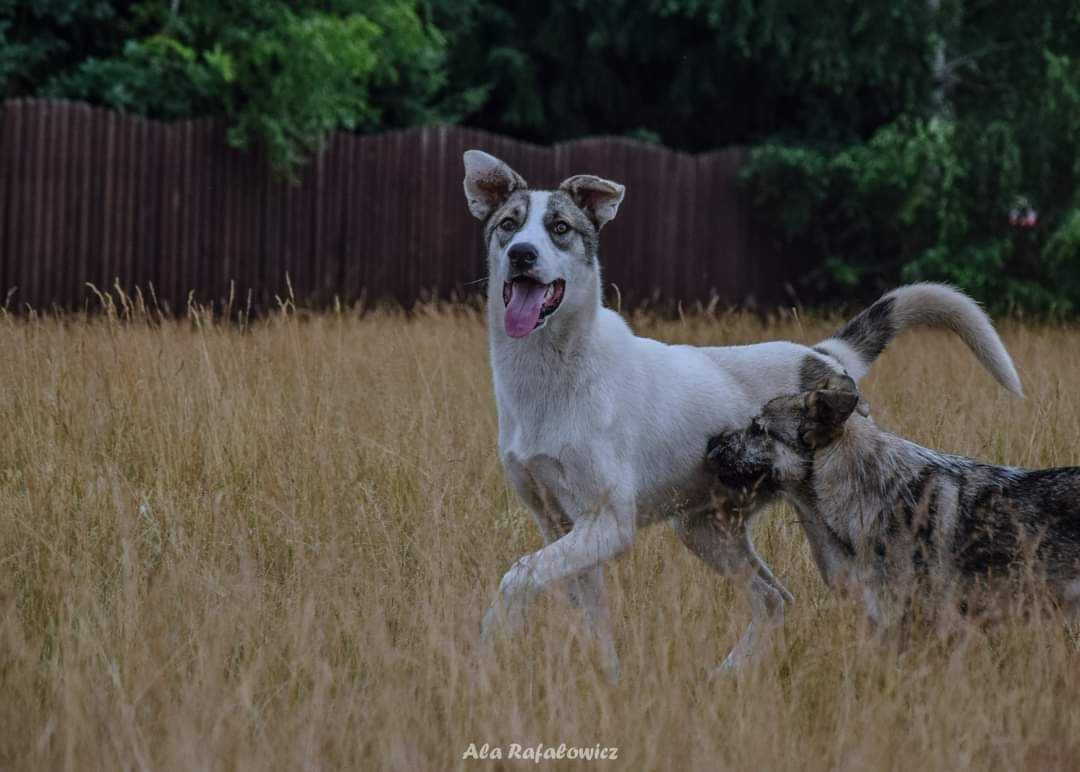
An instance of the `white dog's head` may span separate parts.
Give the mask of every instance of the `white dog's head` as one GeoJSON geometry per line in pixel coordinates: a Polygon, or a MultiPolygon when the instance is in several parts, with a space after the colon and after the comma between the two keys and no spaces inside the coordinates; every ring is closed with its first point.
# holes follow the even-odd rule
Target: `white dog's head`
{"type": "Polygon", "coordinates": [[[559,311],[568,316],[577,308],[597,304],[600,273],[597,261],[599,229],[614,217],[625,192],[622,185],[587,174],[570,177],[554,191],[530,191],[524,179],[501,160],[475,149],[464,153],[465,176],[464,190],[470,212],[483,222],[483,233],[489,261],[489,304],[503,311],[505,333],[512,338],[522,338],[550,322],[556,325],[559,311]]]}

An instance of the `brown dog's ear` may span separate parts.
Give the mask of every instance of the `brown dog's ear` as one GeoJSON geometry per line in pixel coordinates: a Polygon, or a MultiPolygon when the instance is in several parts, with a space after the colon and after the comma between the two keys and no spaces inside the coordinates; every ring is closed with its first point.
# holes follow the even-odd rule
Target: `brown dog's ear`
{"type": "Polygon", "coordinates": [[[844,389],[820,389],[808,393],[805,398],[806,414],[800,426],[800,439],[810,448],[818,448],[827,445],[838,437],[844,424],[859,403],[860,399],[858,392],[844,389]]]}
{"type": "Polygon", "coordinates": [[[843,424],[855,409],[859,399],[858,391],[828,389],[814,392],[810,395],[810,413],[815,419],[835,425],[843,424]]]}
{"type": "Polygon", "coordinates": [[[469,210],[477,219],[484,220],[516,190],[527,188],[527,182],[504,162],[488,154],[478,150],[469,150],[464,153],[463,159],[465,168],[464,189],[469,210]]]}
{"type": "Polygon", "coordinates": [[[577,175],[567,179],[560,184],[559,189],[567,193],[574,201],[590,218],[598,231],[605,224],[614,218],[625,193],[625,187],[617,183],[591,175],[577,175]]]}
{"type": "MultiPolygon", "coordinates": [[[[813,390],[832,390],[848,392],[858,394],[857,386],[854,380],[846,374],[838,373],[832,373],[821,380],[815,385],[813,390]]],[[[855,409],[861,415],[865,417],[870,414],[870,406],[860,393],[855,409]]]]}

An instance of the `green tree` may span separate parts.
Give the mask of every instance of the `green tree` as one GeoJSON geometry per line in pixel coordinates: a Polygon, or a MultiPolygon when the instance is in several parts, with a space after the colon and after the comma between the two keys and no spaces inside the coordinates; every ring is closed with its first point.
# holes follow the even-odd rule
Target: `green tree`
{"type": "Polygon", "coordinates": [[[222,115],[230,120],[230,141],[241,148],[261,141],[277,169],[292,171],[335,129],[366,130],[412,125],[454,118],[453,103],[444,96],[445,41],[437,28],[424,20],[415,3],[401,0],[338,0],[328,3],[263,0],[153,0],[132,4],[103,4],[94,14],[72,1],[62,14],[43,4],[0,0],[4,39],[0,43],[0,73],[4,73],[8,93],[75,98],[150,117],[167,119],[222,115]],[[76,33],[86,35],[86,29],[106,33],[100,44],[85,46],[76,33]],[[18,64],[27,49],[36,53],[25,65],[18,64]]]}
{"type": "Polygon", "coordinates": [[[80,0],[46,0],[42,2],[29,2],[25,0],[0,0],[0,90],[7,97],[33,94],[39,85],[56,73],[75,66],[88,57],[107,56],[119,50],[132,30],[128,3],[99,0],[95,2],[80,0]]]}
{"type": "Polygon", "coordinates": [[[681,149],[700,150],[780,136],[842,143],[868,137],[878,126],[925,102],[932,87],[932,15],[924,3],[905,3],[894,0],[795,0],[762,4],[724,0],[612,0],[603,4],[574,0],[545,4],[488,2],[484,0],[432,0],[434,17],[453,43],[448,63],[453,89],[487,87],[489,99],[465,120],[470,125],[545,142],[592,134],[641,134],[681,149]]]}

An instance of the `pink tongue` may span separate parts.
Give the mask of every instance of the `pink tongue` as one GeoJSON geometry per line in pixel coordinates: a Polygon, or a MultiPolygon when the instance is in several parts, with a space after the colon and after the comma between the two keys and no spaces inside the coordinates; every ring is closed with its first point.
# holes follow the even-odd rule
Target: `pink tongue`
{"type": "Polygon", "coordinates": [[[544,302],[544,296],[547,289],[546,285],[532,282],[516,281],[511,284],[511,299],[506,308],[505,321],[505,330],[510,337],[519,338],[526,336],[536,327],[544,302]]]}

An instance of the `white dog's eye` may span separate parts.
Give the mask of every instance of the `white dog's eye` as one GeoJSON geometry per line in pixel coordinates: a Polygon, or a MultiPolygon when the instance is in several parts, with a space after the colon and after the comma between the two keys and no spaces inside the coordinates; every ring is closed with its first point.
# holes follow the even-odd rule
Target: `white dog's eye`
{"type": "Polygon", "coordinates": [[[570,226],[564,221],[561,220],[554,223],[552,227],[553,232],[559,235],[562,235],[566,233],[570,230],[570,226]]]}
{"type": "Polygon", "coordinates": [[[509,231],[516,229],[517,225],[515,220],[510,217],[505,217],[501,222],[499,226],[502,230],[509,231]]]}

